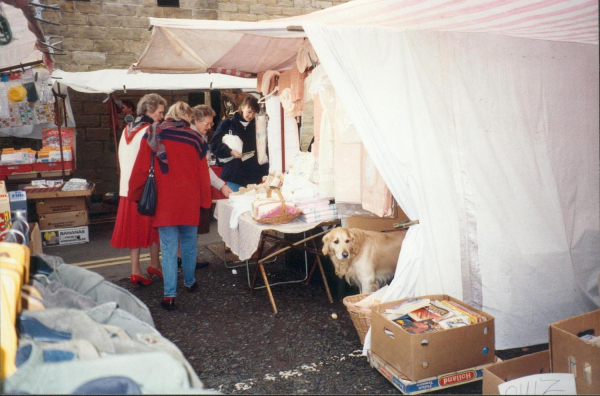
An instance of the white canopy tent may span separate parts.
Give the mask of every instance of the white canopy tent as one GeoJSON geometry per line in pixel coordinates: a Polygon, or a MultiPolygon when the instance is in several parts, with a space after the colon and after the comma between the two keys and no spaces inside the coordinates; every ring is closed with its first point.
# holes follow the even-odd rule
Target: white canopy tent
{"type": "Polygon", "coordinates": [[[448,293],[496,316],[496,348],[503,349],[547,342],[549,323],[599,307],[598,276],[600,272],[599,119],[598,2],[581,0],[504,1],[482,0],[449,1],[359,0],[301,17],[253,23],[244,22],[167,20],[150,18],[155,30],[147,48],[134,69],[178,73],[224,68],[250,73],[272,69],[284,70],[292,64],[303,36],[294,26],[303,27],[374,164],[406,214],[421,224],[411,227],[403,244],[396,274],[385,301],[416,295],[448,293]]]}
{"type": "Polygon", "coordinates": [[[182,90],[205,89],[229,89],[256,90],[256,79],[236,77],[220,74],[202,74],[170,75],[166,79],[164,75],[144,73],[132,73],[127,70],[111,69],[106,69],[89,72],[67,72],[60,70],[55,70],[51,76],[60,83],[80,92],[91,93],[103,93],[108,94],[125,89],[132,90],[182,90]]]}

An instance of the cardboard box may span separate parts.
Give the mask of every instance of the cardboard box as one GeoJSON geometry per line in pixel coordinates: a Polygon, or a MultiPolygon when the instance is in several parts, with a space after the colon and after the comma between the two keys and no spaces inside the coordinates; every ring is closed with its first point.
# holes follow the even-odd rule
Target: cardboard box
{"type": "Polygon", "coordinates": [[[67,245],[83,243],[89,242],[89,231],[87,226],[84,227],[68,228],[49,230],[45,230],[41,231],[42,247],[47,247],[67,245]]]}
{"type": "Polygon", "coordinates": [[[483,371],[483,394],[498,395],[500,394],[498,387],[502,383],[530,375],[550,373],[550,353],[547,349],[546,351],[539,352],[508,360],[485,367],[483,371]]]}
{"type": "Polygon", "coordinates": [[[35,201],[36,207],[36,211],[38,215],[47,214],[58,213],[87,210],[86,197],[65,197],[63,198],[59,198],[39,199],[35,201]]]}
{"type": "Polygon", "coordinates": [[[591,312],[550,324],[549,331],[551,362],[551,368],[554,373],[574,373],[575,381],[578,394],[600,394],[600,347],[587,343],[578,337],[578,333],[588,330],[593,329],[595,336],[600,336],[600,310],[591,312]]]}
{"type": "Polygon", "coordinates": [[[388,231],[394,229],[393,224],[394,224],[410,220],[398,205],[396,216],[392,218],[375,217],[371,218],[355,216],[349,216],[345,219],[347,228],[356,228],[364,230],[377,231],[388,231]]]}
{"type": "Polygon", "coordinates": [[[407,332],[397,324],[387,319],[385,315],[386,309],[397,305],[404,300],[396,301],[377,305],[372,309],[371,324],[372,351],[410,380],[416,381],[421,379],[493,363],[495,359],[495,336],[494,317],[448,295],[429,295],[418,297],[433,300],[448,300],[456,302],[487,317],[488,321],[456,328],[429,333],[413,334],[407,332]]]}
{"type": "Polygon", "coordinates": [[[78,211],[59,213],[45,214],[39,216],[39,222],[41,230],[49,230],[59,228],[69,228],[89,225],[87,209],[82,211],[78,211]]]}
{"type": "Polygon", "coordinates": [[[472,382],[482,380],[484,369],[487,365],[468,369],[414,381],[409,380],[393,367],[371,351],[367,351],[368,359],[372,367],[385,377],[399,390],[404,394],[411,395],[435,391],[461,385],[472,382]]]}
{"type": "Polygon", "coordinates": [[[39,254],[43,253],[42,248],[42,242],[40,229],[38,223],[29,223],[30,230],[29,233],[29,247],[32,255],[39,254]]]}

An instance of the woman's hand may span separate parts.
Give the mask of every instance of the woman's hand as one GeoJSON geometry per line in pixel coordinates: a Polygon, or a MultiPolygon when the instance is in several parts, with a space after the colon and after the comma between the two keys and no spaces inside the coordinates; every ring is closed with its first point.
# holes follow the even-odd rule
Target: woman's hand
{"type": "Polygon", "coordinates": [[[232,195],[233,191],[227,184],[224,184],[222,188],[220,190],[223,194],[224,195],[228,198],[231,193],[232,195]]]}
{"type": "Polygon", "coordinates": [[[242,158],[242,154],[235,150],[232,150],[231,152],[231,156],[234,156],[232,157],[240,159],[242,158]]]}

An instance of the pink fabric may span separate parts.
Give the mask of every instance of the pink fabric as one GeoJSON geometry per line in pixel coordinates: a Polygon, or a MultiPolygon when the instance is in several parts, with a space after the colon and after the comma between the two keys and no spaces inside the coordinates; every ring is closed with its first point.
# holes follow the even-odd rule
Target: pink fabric
{"type": "Polygon", "coordinates": [[[361,196],[362,204],[362,208],[371,212],[380,217],[389,216],[393,213],[393,198],[390,191],[368,155],[363,145],[361,156],[362,162],[361,185],[362,191],[361,196]]]}
{"type": "Polygon", "coordinates": [[[302,38],[294,39],[274,38],[252,35],[244,35],[237,44],[233,47],[211,66],[214,68],[223,69],[235,69],[238,71],[255,74],[262,71],[271,70],[289,70],[296,62],[297,52],[299,47],[303,40],[302,38]]]}

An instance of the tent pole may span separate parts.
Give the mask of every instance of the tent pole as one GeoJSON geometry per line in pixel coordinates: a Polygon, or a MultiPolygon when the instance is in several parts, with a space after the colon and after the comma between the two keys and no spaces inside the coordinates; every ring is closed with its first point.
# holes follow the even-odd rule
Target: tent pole
{"type": "Polygon", "coordinates": [[[285,125],[284,116],[285,116],[283,107],[280,103],[281,126],[281,140],[282,160],[282,173],[285,173],[285,125]]]}
{"type": "Polygon", "coordinates": [[[115,146],[116,166],[117,170],[117,174],[119,174],[120,170],[118,153],[117,130],[116,128],[117,126],[116,105],[111,94],[110,94],[108,103],[109,107],[109,115],[110,125],[112,132],[114,142],[115,146]]]}
{"type": "Polygon", "coordinates": [[[63,119],[62,117],[60,101],[64,100],[63,96],[60,91],[60,83],[57,82],[58,93],[53,91],[53,95],[55,96],[55,101],[54,105],[56,116],[56,123],[58,128],[59,146],[61,161],[62,177],[65,178],[65,171],[63,151],[62,132],[62,127],[63,119]]]}

